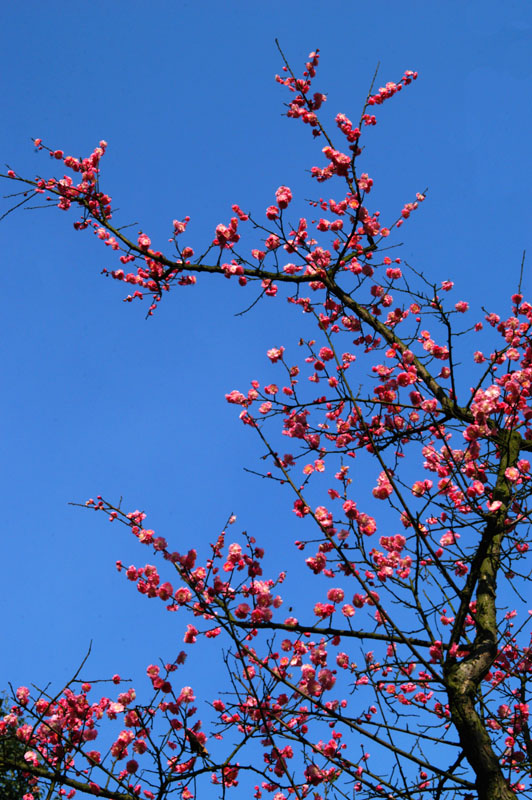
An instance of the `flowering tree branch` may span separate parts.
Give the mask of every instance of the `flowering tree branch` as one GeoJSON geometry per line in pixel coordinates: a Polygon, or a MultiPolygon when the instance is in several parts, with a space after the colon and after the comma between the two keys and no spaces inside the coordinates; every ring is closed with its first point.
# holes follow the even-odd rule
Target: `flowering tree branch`
{"type": "Polygon", "coordinates": [[[75,681],[54,698],[19,687],[10,712],[0,722],[0,736],[17,738],[28,746],[23,760],[8,763],[35,779],[35,795],[87,791],[106,798],[192,798],[197,782],[207,775],[223,794],[246,776],[256,777],[255,797],[357,797],[504,799],[529,797],[532,751],[527,698],[532,662],[528,611],[521,587],[528,579],[531,463],[523,456],[532,449],[532,305],[516,293],[506,319],[491,311],[465,328],[457,321],[470,315],[466,300],[448,305],[449,279],[435,286],[389,254],[388,241],[426,198],[419,192],[386,226],[368,204],[373,180],[359,169],[362,131],[376,124],[375,110],[418,78],[414,71],[368,95],[357,125],[338,113],[334,137],[322,116],[326,95],[311,90],[320,55],[312,52],[299,79],[286,62],[279,82],[291,94],[286,116],[301,120],[324,145],[325,166],[312,166],[312,178],[336,185],[340,199],[310,201],[312,218],[290,221],[294,200],[289,187],[279,186],[262,222],[233,204],[231,218],[199,252],[184,242],[189,218],[172,221],[172,255],[157,250],[144,230],[130,239],[114,220],[111,197],[101,189],[101,162],[107,146],[103,140],[88,158],[76,159],[35,140],[35,146],[69,171],[62,177],[26,179],[12,170],[1,176],[22,188],[15,207],[39,197],[79,214],[75,228],[92,231],[119,258],[120,265],[103,273],[134,288],[125,301],[148,298],[150,316],[170,289],[196,285],[199,276],[212,273],[258,289],[258,298],[274,298],[281,288],[294,308],[316,322],[316,339],[299,340],[306,356],[295,360],[278,342],[266,354],[280,372],[279,382],[227,392],[227,401],[238,407],[240,420],[258,435],[268,467],[263,476],[287,487],[305,537],[295,543],[316,586],[314,598],[298,597],[297,615],[282,612],[285,571],[264,578],[263,549],[247,533],[227,541],[236,517],[231,516],[202,563],[194,547],[180,554],[145,524],[144,512],[128,512],[100,497],[85,504],[124,525],[161,563],[117,568],[143,595],[163,601],[169,611],[188,615],[183,637],[187,646],[201,639],[224,641],[228,682],[209,703],[210,738],[204,731],[192,686],[177,687],[176,674],[187,658],[181,651],[171,663],[147,667],[154,694],[141,706],[133,689],[89,702],[92,685],[75,681]],[[457,340],[461,357],[475,337],[483,338],[489,351],[473,350],[467,375],[457,367],[457,340]],[[121,731],[96,750],[89,743],[106,741],[107,722],[119,721],[121,731]],[[375,479],[371,493],[356,488],[367,475],[375,479]]]}

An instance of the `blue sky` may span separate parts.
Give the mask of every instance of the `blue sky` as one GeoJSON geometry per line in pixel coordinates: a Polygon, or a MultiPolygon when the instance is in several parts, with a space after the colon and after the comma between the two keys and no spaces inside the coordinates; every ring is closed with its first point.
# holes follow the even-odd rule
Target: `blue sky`
{"type": "MultiPolygon", "coordinates": [[[[531,12],[523,2],[375,2],[290,0],[267,2],[140,2],[42,3],[29,0],[1,11],[2,108],[1,159],[24,175],[50,172],[49,157],[33,152],[31,136],[76,155],[87,155],[102,137],[109,142],[102,179],[124,221],[137,223],[163,248],[173,219],[191,215],[190,244],[208,242],[218,221],[228,221],[232,202],[261,215],[280,183],[310,196],[307,168],[320,162],[319,150],[303,127],[281,116],[286,95],[273,79],[282,65],[273,40],[277,37],[296,72],[311,49],[322,50],[317,90],[326,92],[329,120],[340,110],[356,119],[378,61],[380,85],[415,68],[419,81],[381,109],[378,127],[367,134],[367,169],[375,181],[375,206],[393,215],[417,192],[429,187],[428,200],[403,232],[403,257],[433,279],[454,279],[459,297],[499,311],[517,285],[522,251],[530,245],[531,12]]],[[[144,321],[144,307],[121,303],[124,288],[100,276],[101,267],[114,266],[110,252],[91,236],[74,232],[71,217],[50,209],[12,214],[1,223],[3,274],[2,313],[2,513],[0,614],[3,621],[0,683],[62,685],[72,674],[93,640],[88,676],[100,679],[116,672],[136,678],[159,656],[170,659],[181,646],[180,624],[157,603],[146,601],[115,572],[115,560],[140,564],[150,559],[125,530],[67,504],[100,494],[148,512],[150,525],[181,549],[213,540],[231,511],[238,515],[238,525],[270,545],[276,562],[292,563],[291,541],[299,535],[289,498],[241,470],[255,467],[259,446],[224,400],[225,392],[275,377],[264,353],[271,346],[298,342],[300,318],[279,301],[264,303],[243,317],[236,316],[253,298],[222,279],[200,280],[197,287],[170,294],[151,321],[144,321]]],[[[526,267],[524,289],[531,294],[530,267],[526,267]]],[[[210,679],[198,664],[199,681],[210,679]]]]}

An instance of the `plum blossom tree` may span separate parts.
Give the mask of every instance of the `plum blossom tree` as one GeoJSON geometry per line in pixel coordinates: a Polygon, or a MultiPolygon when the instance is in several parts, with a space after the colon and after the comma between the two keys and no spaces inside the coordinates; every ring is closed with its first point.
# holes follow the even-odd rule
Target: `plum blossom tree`
{"type": "Polygon", "coordinates": [[[386,225],[369,203],[373,181],[361,166],[363,130],[376,124],[379,107],[414,83],[415,71],[368,93],[357,123],[338,113],[333,130],[322,119],[326,95],[312,89],[320,54],[313,52],[298,78],[285,60],[279,82],[290,95],[286,115],[306,125],[326,160],[310,171],[337,199],[310,201],[310,217],[291,218],[292,190],[281,185],[262,219],[233,204],[230,222],[216,226],[214,238],[199,252],[186,241],[188,218],[173,221],[171,255],[156,249],[146,231],[131,239],[114,219],[112,200],[101,187],[103,140],[89,157],[78,160],[35,139],[35,146],[67,170],[63,177],[27,179],[12,169],[2,176],[21,188],[20,204],[39,196],[77,214],[76,229],[92,231],[121,263],[107,275],[130,286],[127,302],[147,297],[149,316],[174,287],[193,287],[202,274],[223,276],[264,301],[284,295],[313,335],[300,340],[301,357],[294,356],[288,343],[273,342],[266,355],[278,370],[278,382],[229,391],[226,398],[262,446],[266,477],[285,486],[302,529],[296,548],[316,590],[287,612],[283,606],[283,552],[275,553],[279,571],[265,575],[263,546],[250,534],[237,535],[232,515],[203,560],[193,548],[175,551],[165,537],[149,528],[145,515],[99,497],[85,504],[127,526],[155,563],[117,568],[145,597],[158,599],[184,619],[184,642],[189,646],[203,638],[223,656],[228,676],[210,697],[196,699],[194,688],[178,680],[186,655],[181,650],[170,663],[146,667],[152,690],[141,703],[132,688],[98,698],[79,672],[57,695],[18,688],[0,725],[0,736],[24,743],[24,756],[0,754],[3,767],[23,769],[37,784],[23,797],[73,797],[78,791],[116,800],[192,798],[206,779],[216,797],[254,785],[254,798],[470,798],[510,800],[531,797],[532,744],[528,700],[532,658],[527,602],[532,433],[532,305],[516,290],[507,313],[488,311],[470,324],[467,301],[448,302],[452,282],[432,283],[402,262],[392,247],[393,236],[426,198],[423,192],[410,199],[386,225]],[[366,475],[374,476],[372,492],[359,491],[366,475]],[[240,234],[245,225],[254,241],[249,249],[240,234]]]}

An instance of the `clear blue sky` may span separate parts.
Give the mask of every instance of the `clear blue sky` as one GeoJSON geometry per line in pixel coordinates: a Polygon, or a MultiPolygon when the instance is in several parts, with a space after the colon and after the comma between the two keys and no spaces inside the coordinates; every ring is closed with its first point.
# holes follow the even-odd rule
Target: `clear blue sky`
{"type": "MultiPolygon", "coordinates": [[[[528,3],[485,0],[411,3],[297,0],[261,2],[95,0],[89,4],[28,1],[4,7],[0,17],[2,102],[1,159],[24,175],[50,171],[49,157],[33,153],[30,136],[76,155],[87,155],[102,137],[109,142],[102,181],[126,222],[137,222],[162,248],[174,217],[192,216],[190,243],[206,243],[218,222],[227,220],[234,201],[260,215],[280,184],[309,187],[305,171],[321,159],[305,128],[281,116],[286,95],[273,79],[282,66],[274,42],[276,36],[297,71],[309,51],[319,46],[322,58],[316,89],[328,93],[327,114],[357,115],[378,61],[379,84],[400,78],[406,68],[419,70],[419,81],[381,109],[379,126],[367,135],[367,169],[375,180],[375,205],[393,214],[428,185],[428,200],[404,231],[403,257],[434,279],[455,279],[458,297],[494,308],[517,286],[522,250],[530,246],[530,166],[532,14],[528,3]]],[[[169,295],[153,320],[145,322],[143,306],[122,304],[123,287],[100,276],[101,267],[114,265],[110,252],[89,235],[73,232],[71,215],[45,210],[12,214],[0,224],[2,263],[2,512],[0,616],[3,622],[0,684],[61,684],[70,677],[93,640],[89,677],[102,678],[116,672],[137,678],[159,656],[169,660],[181,646],[180,622],[157,601],[146,601],[115,572],[115,560],[139,564],[153,559],[125,530],[66,504],[100,494],[146,510],[152,526],[180,549],[213,540],[231,510],[238,514],[238,526],[268,542],[278,564],[292,562],[291,542],[301,533],[290,509],[292,500],[242,471],[243,465],[255,468],[258,445],[223,399],[225,392],[274,375],[264,355],[269,346],[296,343],[300,318],[281,302],[267,302],[244,317],[235,316],[252,298],[221,279],[201,279],[197,287],[169,295]]],[[[199,678],[209,679],[205,666],[194,665],[199,678]]],[[[523,289],[532,294],[529,265],[523,289]]]]}

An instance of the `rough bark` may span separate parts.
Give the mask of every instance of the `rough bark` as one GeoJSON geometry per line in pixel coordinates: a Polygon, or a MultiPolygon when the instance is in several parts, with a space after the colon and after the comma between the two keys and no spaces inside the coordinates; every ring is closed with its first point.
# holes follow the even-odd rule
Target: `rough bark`
{"type": "Polygon", "coordinates": [[[503,774],[499,758],[494,751],[489,735],[477,707],[480,684],[489,671],[497,654],[498,642],[496,603],[497,573],[500,566],[501,545],[506,533],[506,512],[511,499],[511,487],[505,476],[505,470],[516,463],[520,453],[521,437],[517,432],[508,431],[500,433],[499,471],[492,499],[502,502],[500,509],[489,517],[474,561],[456,620],[452,638],[459,642],[466,613],[476,585],[476,636],[469,655],[458,662],[448,655],[444,671],[452,720],[457,730],[465,755],[475,774],[479,800],[517,800],[503,774]]]}

